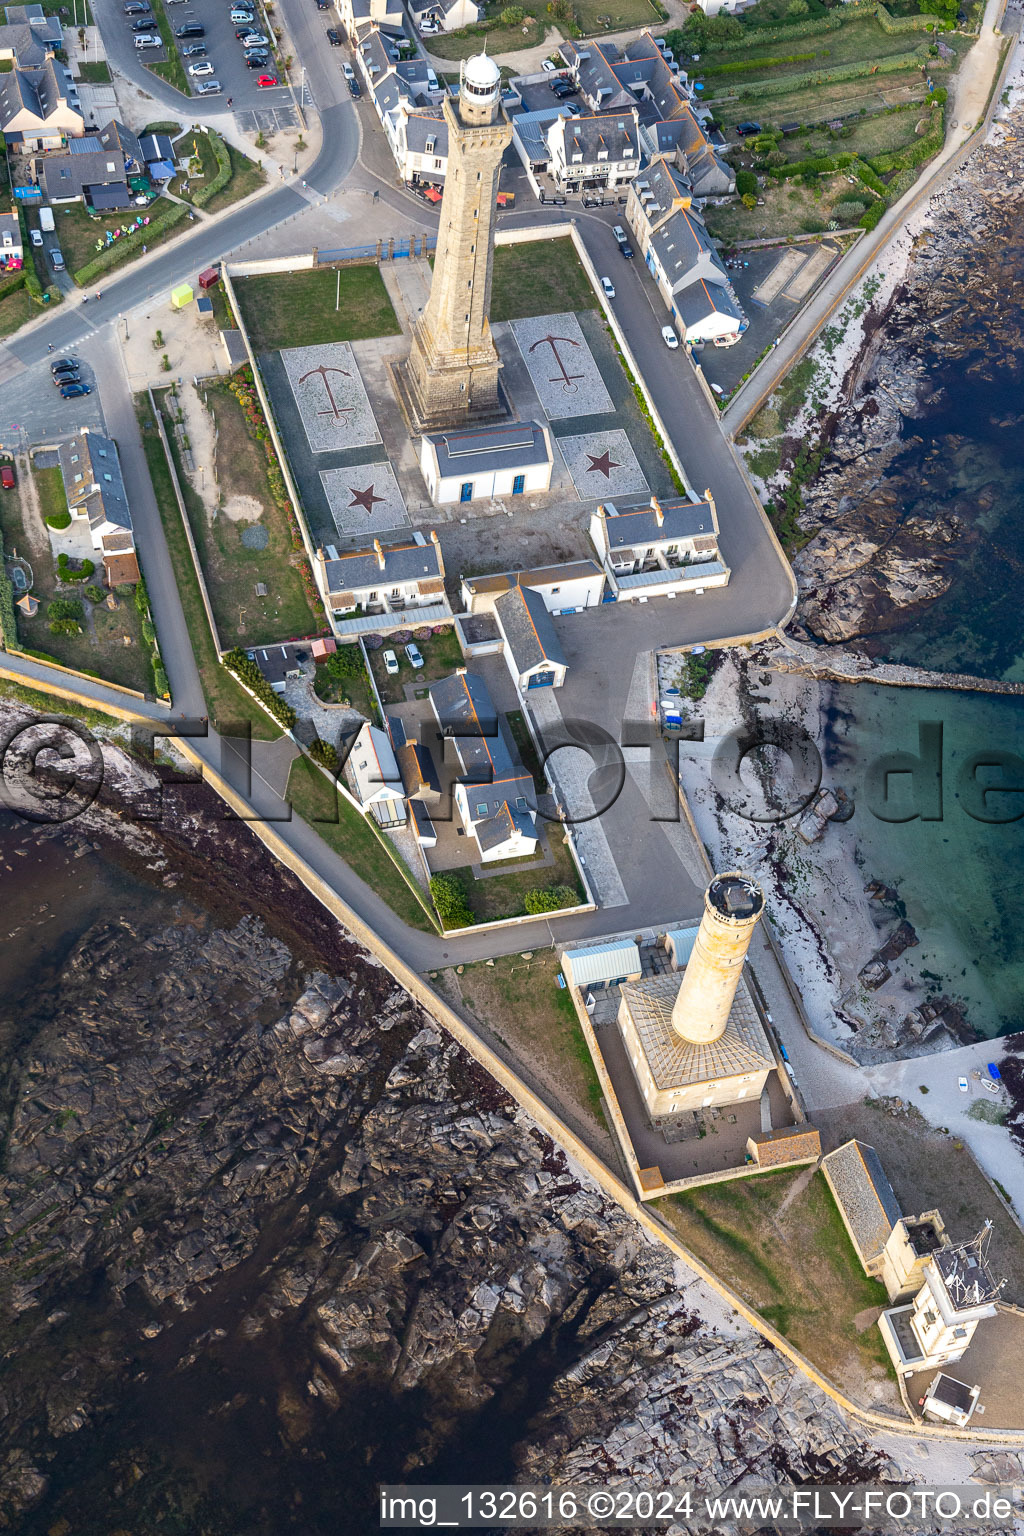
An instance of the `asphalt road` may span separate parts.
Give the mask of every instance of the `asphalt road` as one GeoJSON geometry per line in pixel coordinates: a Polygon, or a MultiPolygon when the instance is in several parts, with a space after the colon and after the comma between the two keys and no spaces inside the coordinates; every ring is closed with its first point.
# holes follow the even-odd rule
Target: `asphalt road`
{"type": "MultiPolygon", "coordinates": [[[[249,71],[244,62],[241,44],[235,38],[235,24],[229,21],[230,0],[192,0],[192,3],[168,5],[166,14],[174,32],[187,22],[197,21],[207,29],[205,38],[180,40],[177,51],[195,41],[206,45],[208,60],[215,65],[215,76],[224,88],[222,96],[213,100],[223,104],[230,95],[236,108],[292,105],[291,93],[286,86],[261,90],[256,83],[260,71],[249,71]]],[[[201,111],[209,107],[211,99],[187,98],[146,69],[144,61],[164,59],[164,51],[140,52],[135,49],[131,23],[137,18],[124,16],[123,0],[94,0],[94,14],[101,31],[108,58],[118,70],[137,82],[178,114],[188,114],[194,105],[201,111]]],[[[182,59],[183,68],[203,60],[182,59]]],[[[254,30],[265,31],[259,18],[254,25],[254,30]]],[[[277,73],[272,66],[268,73],[277,73]]]]}

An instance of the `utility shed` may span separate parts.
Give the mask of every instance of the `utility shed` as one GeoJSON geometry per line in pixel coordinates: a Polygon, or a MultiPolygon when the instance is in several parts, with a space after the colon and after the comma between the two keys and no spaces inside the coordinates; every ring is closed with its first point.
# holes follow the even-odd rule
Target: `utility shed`
{"type": "Polygon", "coordinates": [[[822,1161],[822,1169],[859,1259],[868,1275],[876,1275],[881,1269],[885,1246],[894,1227],[901,1217],[900,1209],[876,1151],[873,1147],[854,1139],[826,1155],[822,1161]]]}
{"type": "Polygon", "coordinates": [[[561,958],[562,970],[570,986],[603,988],[624,981],[635,981],[641,979],[642,967],[638,947],[632,940],[623,940],[564,952],[561,958]]]}

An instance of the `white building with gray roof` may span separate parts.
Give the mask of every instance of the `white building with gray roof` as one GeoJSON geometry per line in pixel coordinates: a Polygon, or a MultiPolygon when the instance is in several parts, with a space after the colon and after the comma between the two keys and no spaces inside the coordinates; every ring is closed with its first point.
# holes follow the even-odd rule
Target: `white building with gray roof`
{"type": "Polygon", "coordinates": [[[459,774],[453,787],[453,798],[465,831],[475,839],[482,863],[532,855],[539,841],[533,812],[534,788],[532,776],[520,764],[482,678],[462,669],[429,687],[430,702],[444,742],[446,760],[456,762],[459,774]]]}
{"type": "Polygon", "coordinates": [[[65,137],[80,137],[85,125],[79,97],[70,70],[55,58],[49,56],[40,67],[24,69],[17,67],[0,75],[0,130],[9,144],[40,151],[60,148],[65,137]]]}
{"type": "Polygon", "coordinates": [[[332,545],[318,550],[315,568],[317,582],[337,634],[344,635],[401,628],[411,624],[451,622],[452,613],[444,593],[444,562],[436,533],[432,531],[428,542],[419,533],[403,544],[384,545],[376,538],[371,547],[340,554],[332,545]]]}
{"type": "Polygon", "coordinates": [[[550,614],[542,597],[528,587],[515,585],[498,597],[493,610],[504,644],[504,656],[512,679],[520,693],[535,689],[562,686],[568,669],[567,661],[550,614]]]}
{"type": "Polygon", "coordinates": [[[714,243],[693,203],[694,189],[692,176],[681,153],[656,157],[632,183],[627,200],[626,219],[637,240],[637,244],[683,339],[692,345],[710,341],[719,346],[735,343],[747,328],[748,321],[714,243]]]}
{"type": "Polygon", "coordinates": [[[59,460],[68,508],[72,518],[87,521],[93,546],[103,560],[111,585],[139,579],[132,518],[122,476],[117,448],[113,440],[92,429],[86,428],[59,447],[59,460]]]}
{"type": "Polygon", "coordinates": [[[720,552],[717,511],[711,491],[707,489],[703,500],[694,502],[684,498],[662,499],[652,495],[648,503],[631,507],[607,503],[597,508],[590,519],[590,537],[619,601],[696,592],[727,585],[731,573],[720,552]]]}
{"type": "Polygon", "coordinates": [[[547,426],[528,420],[475,429],[426,434],[421,439],[420,459],[421,469],[431,498],[437,505],[493,499],[497,497],[546,492],[550,488],[553,460],[551,438],[547,426]]]}
{"type": "Polygon", "coordinates": [[[587,117],[557,116],[546,131],[549,153],[548,170],[560,191],[572,193],[590,189],[609,189],[625,184],[636,176],[640,162],[640,136],[637,108],[625,107],[587,117]]]}

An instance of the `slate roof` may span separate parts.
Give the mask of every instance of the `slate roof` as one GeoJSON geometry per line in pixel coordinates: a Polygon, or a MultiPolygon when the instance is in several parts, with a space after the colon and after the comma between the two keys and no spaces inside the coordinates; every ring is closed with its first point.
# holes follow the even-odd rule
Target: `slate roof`
{"type": "Polygon", "coordinates": [[[382,570],[374,549],[356,551],[325,562],[325,572],[328,589],[331,593],[360,590],[373,590],[384,586],[443,578],[443,570],[438,546],[431,541],[421,545],[413,543],[394,546],[382,546],[385,566],[382,570]]]}
{"type": "Polygon", "coordinates": [[[0,250],[9,250],[22,247],[22,239],[20,229],[20,223],[16,211],[9,213],[0,213],[0,250]]]}
{"type": "Polygon", "coordinates": [[[629,109],[603,112],[587,117],[568,116],[560,119],[553,125],[553,132],[562,137],[564,145],[564,157],[567,167],[571,168],[575,154],[582,154],[582,165],[600,164],[605,160],[614,163],[629,159],[639,163],[639,132],[635,115],[629,109]]]}
{"type": "Polygon", "coordinates": [[[530,812],[512,808],[506,800],[494,816],[478,823],[474,828],[474,834],[483,854],[509,841],[517,831],[524,837],[536,839],[537,834],[536,824],[530,812]]]}
{"type": "Polygon", "coordinates": [[[439,109],[422,109],[408,114],[405,125],[405,138],[407,147],[411,152],[426,153],[426,145],[429,137],[435,140],[432,152],[437,158],[446,159],[448,154],[448,125],[439,109]]]}
{"type": "Polygon", "coordinates": [[[436,457],[441,479],[476,473],[491,473],[502,469],[550,463],[552,455],[543,427],[532,420],[460,432],[451,431],[427,436],[436,457]]]}
{"type": "Polygon", "coordinates": [[[718,258],[712,240],[702,222],[685,209],[679,209],[654,230],[651,240],[667,279],[671,284],[696,265],[701,259],[711,257],[717,264],[718,258]]]}
{"type": "Polygon", "coordinates": [[[138,136],[117,119],[112,119],[99,130],[97,136],[102,147],[108,149],[119,149],[124,156],[128,173],[132,174],[145,169],[145,159],[138,136]]]}
{"type": "Polygon", "coordinates": [[[563,104],[534,111],[516,114],[512,120],[513,133],[532,164],[546,164],[551,156],[547,135],[548,130],[555,118],[572,116],[563,104]]]}
{"type": "Polygon", "coordinates": [[[558,666],[567,665],[563,649],[558,639],[552,619],[541,596],[529,588],[516,585],[495,600],[495,615],[518,672],[521,676],[545,662],[550,662],[558,666]]]}
{"type": "Polygon", "coordinates": [[[95,210],[101,211],[125,209],[131,206],[132,194],[124,183],[105,186],[86,186],[85,191],[86,202],[95,210]]]}
{"type": "Polygon", "coordinates": [[[24,109],[44,123],[66,102],[70,109],[80,114],[81,110],[74,87],[65,69],[50,57],[38,68],[15,68],[0,75],[0,131],[24,109]]]}
{"type": "Polygon", "coordinates": [[[360,729],[348,761],[360,801],[365,805],[376,797],[387,797],[383,792],[390,791],[392,795],[401,793],[399,769],[391,743],[385,731],[366,722],[360,729]]]}
{"type": "Polygon", "coordinates": [[[687,287],[675,297],[675,306],[687,329],[716,314],[721,314],[735,321],[738,329],[746,319],[743,311],[723,285],[706,281],[702,278],[687,287]]]}
{"type": "Polygon", "coordinates": [[[59,455],[66,496],[70,509],[86,508],[91,528],[96,528],[107,522],[131,532],[132,520],[122,477],[116,446],[112,440],[95,431],[87,429],[60,446],[59,455]]]}
{"type": "Polygon", "coordinates": [[[169,161],[173,164],[175,158],[172,142],[166,134],[158,133],[152,133],[140,139],[139,144],[143,159],[146,164],[161,161],[169,161]]]}
{"type": "Polygon", "coordinates": [[[663,523],[659,526],[655,511],[650,505],[629,509],[617,510],[607,503],[605,524],[609,549],[614,552],[629,547],[673,542],[682,539],[690,539],[704,535],[716,535],[717,531],[711,505],[705,501],[693,503],[679,499],[660,501],[663,523]]]}
{"type": "Polygon", "coordinates": [[[441,784],[432,755],[428,747],[420,743],[405,742],[397,746],[395,755],[405,791],[409,798],[421,798],[441,796],[441,784]]]}
{"type": "Polygon", "coordinates": [[[825,1156],[821,1164],[862,1263],[867,1265],[878,1260],[893,1228],[902,1214],[875,1148],[852,1138],[842,1146],[825,1156]]]}
{"type": "Polygon", "coordinates": [[[45,196],[50,201],[61,201],[81,196],[86,187],[127,183],[123,158],[119,150],[109,151],[100,148],[97,140],[92,141],[96,147],[77,150],[72,148],[77,140],[70,139],[68,153],[54,153],[35,159],[34,169],[45,196]]]}
{"type": "Polygon", "coordinates": [[[503,592],[514,586],[536,587],[575,580],[599,575],[601,568],[591,560],[581,560],[561,565],[509,572],[479,577],[463,577],[464,584],[469,593],[476,594],[492,591],[503,592]]]}
{"type": "Polygon", "coordinates": [[[680,974],[675,971],[621,986],[621,996],[635,1027],[656,1087],[663,1091],[763,1071],[776,1065],[743,980],[738,985],[725,1032],[712,1042],[694,1043],[683,1040],[672,1026],[671,1015],[680,987],[680,974]]]}

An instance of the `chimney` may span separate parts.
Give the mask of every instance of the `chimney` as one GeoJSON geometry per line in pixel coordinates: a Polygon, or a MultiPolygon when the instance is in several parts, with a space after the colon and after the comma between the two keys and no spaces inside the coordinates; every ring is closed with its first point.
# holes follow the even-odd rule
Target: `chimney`
{"type": "Polygon", "coordinates": [[[379,569],[383,572],[386,567],[386,561],[383,549],[379,539],[375,538],[373,545],[377,558],[379,569]]]}
{"type": "Polygon", "coordinates": [[[660,529],[664,524],[664,514],[659,500],[656,496],[652,494],[650,503],[651,509],[654,513],[657,525],[660,529]]]}
{"type": "Polygon", "coordinates": [[[607,520],[607,513],[603,504],[600,504],[596,510],[596,514],[603,523],[607,520]]]}
{"type": "Polygon", "coordinates": [[[716,504],[710,488],[706,488],[704,494],[704,499],[710,510],[713,522],[717,522],[716,513],[716,504]]]}
{"type": "Polygon", "coordinates": [[[430,539],[436,548],[439,573],[443,580],[446,576],[446,571],[439,539],[436,530],[432,529],[430,532],[430,539]]]}

